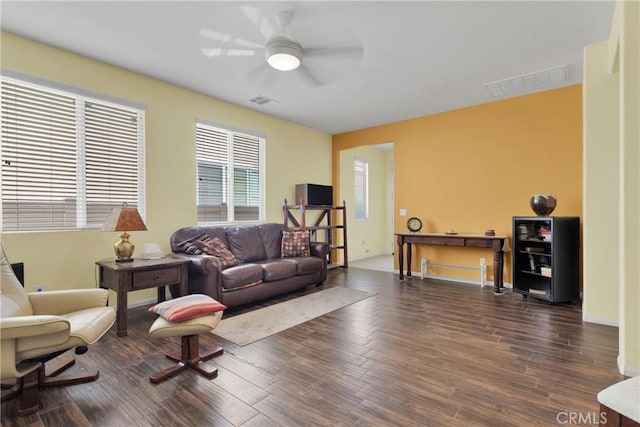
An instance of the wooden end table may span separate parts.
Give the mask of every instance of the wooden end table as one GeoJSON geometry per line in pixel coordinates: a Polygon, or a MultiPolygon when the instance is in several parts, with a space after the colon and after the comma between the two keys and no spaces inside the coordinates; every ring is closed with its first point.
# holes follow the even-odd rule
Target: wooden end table
{"type": "Polygon", "coordinates": [[[116,291],[117,295],[116,321],[117,327],[117,335],[121,337],[127,335],[127,294],[131,291],[153,288],[158,288],[158,302],[165,301],[165,285],[179,284],[179,296],[187,295],[188,289],[188,268],[189,260],[169,257],[153,260],[145,260],[137,259],[131,262],[117,263],[113,260],[101,261],[96,262],[99,268],[99,287],[116,291]]]}

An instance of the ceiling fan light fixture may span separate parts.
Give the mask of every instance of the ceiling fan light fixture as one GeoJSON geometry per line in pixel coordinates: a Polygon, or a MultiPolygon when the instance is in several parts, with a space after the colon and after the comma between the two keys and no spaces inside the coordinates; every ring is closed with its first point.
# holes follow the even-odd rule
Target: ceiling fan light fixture
{"type": "Polygon", "coordinates": [[[295,70],[301,64],[302,52],[301,46],[296,42],[287,38],[281,37],[277,37],[268,42],[265,51],[265,57],[270,66],[279,71],[288,71],[295,70]]]}

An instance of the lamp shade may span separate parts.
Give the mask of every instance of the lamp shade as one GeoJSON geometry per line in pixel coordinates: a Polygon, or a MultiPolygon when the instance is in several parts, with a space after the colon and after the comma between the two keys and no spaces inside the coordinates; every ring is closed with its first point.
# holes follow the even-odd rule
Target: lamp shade
{"type": "Polygon", "coordinates": [[[124,206],[122,207],[114,208],[106,219],[102,228],[102,231],[146,231],[147,229],[137,209],[124,206]]]}

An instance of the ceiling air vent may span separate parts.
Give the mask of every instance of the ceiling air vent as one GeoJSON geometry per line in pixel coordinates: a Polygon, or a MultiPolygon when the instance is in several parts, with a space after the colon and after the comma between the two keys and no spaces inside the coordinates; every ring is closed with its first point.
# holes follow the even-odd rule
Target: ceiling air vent
{"type": "Polygon", "coordinates": [[[250,102],[255,103],[259,105],[263,105],[272,102],[279,102],[275,100],[261,95],[259,95],[249,100],[250,102]]]}
{"type": "Polygon", "coordinates": [[[568,80],[568,67],[564,65],[506,79],[485,83],[484,86],[494,98],[505,97],[531,92],[562,83],[568,80]]]}

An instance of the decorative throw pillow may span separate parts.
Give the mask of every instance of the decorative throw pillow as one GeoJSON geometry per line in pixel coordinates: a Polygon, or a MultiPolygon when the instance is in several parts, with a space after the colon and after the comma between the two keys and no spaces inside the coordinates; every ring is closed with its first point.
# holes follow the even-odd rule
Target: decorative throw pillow
{"type": "Polygon", "coordinates": [[[283,231],[281,246],[281,258],[290,257],[301,257],[310,256],[310,240],[308,231],[283,231]]]}
{"type": "Polygon", "coordinates": [[[203,254],[205,253],[198,244],[195,243],[196,241],[207,242],[212,240],[210,236],[205,232],[201,233],[181,242],[176,246],[183,250],[186,254],[197,255],[203,254]]]}
{"type": "Polygon", "coordinates": [[[238,265],[239,261],[231,251],[226,246],[222,240],[218,238],[213,238],[206,241],[198,240],[194,242],[203,253],[217,257],[220,261],[223,267],[223,268],[238,265]]]}
{"type": "Polygon", "coordinates": [[[178,322],[201,316],[215,313],[226,309],[227,307],[209,296],[202,294],[193,294],[166,301],[157,304],[149,308],[149,311],[157,314],[169,321],[178,322]]]}
{"type": "Polygon", "coordinates": [[[217,257],[220,261],[223,267],[223,268],[238,265],[239,261],[235,256],[226,246],[222,240],[216,237],[212,239],[205,231],[177,244],[185,253],[193,255],[209,255],[217,257]]]}

